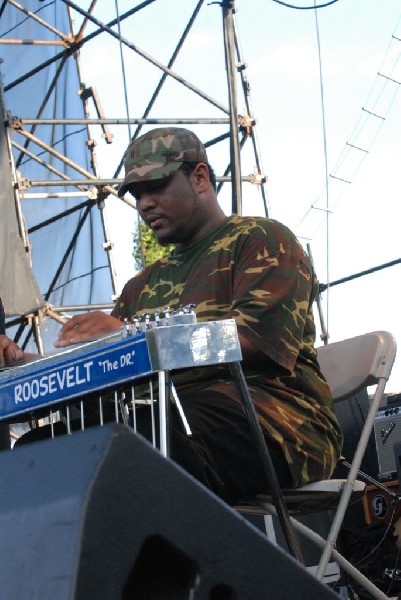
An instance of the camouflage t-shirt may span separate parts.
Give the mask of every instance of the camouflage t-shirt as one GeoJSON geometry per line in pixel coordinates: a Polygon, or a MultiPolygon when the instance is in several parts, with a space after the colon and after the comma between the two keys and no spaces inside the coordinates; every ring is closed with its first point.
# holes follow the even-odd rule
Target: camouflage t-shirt
{"type": "MultiPolygon", "coordinates": [[[[318,290],[318,284],[309,259],[294,235],[284,225],[266,218],[230,216],[219,228],[196,244],[181,252],[174,251],[138,274],[126,284],[112,314],[123,319],[168,306],[172,309],[195,303],[198,321],[234,318],[240,334],[260,350],[262,357],[259,362],[251,364],[244,363],[243,368],[262,428],[281,445],[288,461],[295,486],[330,476],[341,451],[341,434],[334,414],[330,392],[319,368],[315,346],[315,328],[312,311],[312,304],[318,290]]],[[[186,370],[176,373],[173,377],[177,390],[189,387],[215,389],[223,392],[237,401],[241,400],[226,366],[186,370]]]]}

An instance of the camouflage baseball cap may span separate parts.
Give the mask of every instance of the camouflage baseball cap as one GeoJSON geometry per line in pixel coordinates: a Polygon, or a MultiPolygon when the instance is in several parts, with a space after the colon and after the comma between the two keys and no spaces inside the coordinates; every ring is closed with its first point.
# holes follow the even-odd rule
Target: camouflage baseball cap
{"type": "Polygon", "coordinates": [[[192,132],[184,128],[170,127],[153,129],[130,143],[124,156],[125,177],[118,191],[119,197],[123,196],[131,184],[141,182],[162,179],[172,174],[178,170],[184,161],[208,162],[206,151],[198,137],[192,132]]]}

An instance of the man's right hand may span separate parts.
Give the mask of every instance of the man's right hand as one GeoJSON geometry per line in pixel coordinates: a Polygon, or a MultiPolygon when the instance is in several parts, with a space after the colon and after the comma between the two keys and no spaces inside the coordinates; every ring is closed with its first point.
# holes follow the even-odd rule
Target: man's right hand
{"type": "Polygon", "coordinates": [[[118,319],[107,314],[101,311],[96,311],[77,315],[68,320],[61,329],[58,334],[58,339],[54,342],[54,346],[58,348],[74,344],[82,343],[94,340],[118,330],[122,326],[122,322],[118,319]]]}

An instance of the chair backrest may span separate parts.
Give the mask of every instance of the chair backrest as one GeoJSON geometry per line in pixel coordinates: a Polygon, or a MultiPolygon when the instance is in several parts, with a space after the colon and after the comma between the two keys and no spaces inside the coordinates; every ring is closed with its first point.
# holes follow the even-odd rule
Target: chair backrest
{"type": "Polygon", "coordinates": [[[336,542],[352,492],[374,423],[375,416],[383,398],[383,393],[393,365],[396,353],[396,342],[393,336],[385,331],[376,331],[342,341],[323,346],[318,349],[318,357],[319,363],[331,389],[335,401],[343,400],[357,393],[366,386],[377,384],[373,395],[370,399],[369,408],[349,470],[347,480],[343,488],[341,496],[319,563],[316,573],[317,578],[322,579],[327,567],[331,554],[336,542]]]}
{"type": "Polygon", "coordinates": [[[341,341],[332,343],[318,348],[318,360],[322,371],[332,391],[334,401],[339,401],[348,398],[368,386],[376,384],[381,379],[388,380],[396,354],[396,341],[392,334],[386,331],[375,331],[341,341]]]}

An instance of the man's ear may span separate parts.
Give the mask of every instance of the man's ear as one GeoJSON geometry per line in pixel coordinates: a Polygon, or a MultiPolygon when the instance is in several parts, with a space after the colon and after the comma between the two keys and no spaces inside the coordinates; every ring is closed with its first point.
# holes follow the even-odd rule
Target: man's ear
{"type": "Polygon", "coordinates": [[[194,179],[197,191],[199,193],[206,192],[210,184],[210,180],[209,171],[208,167],[206,163],[200,162],[196,166],[191,175],[194,179]]]}

